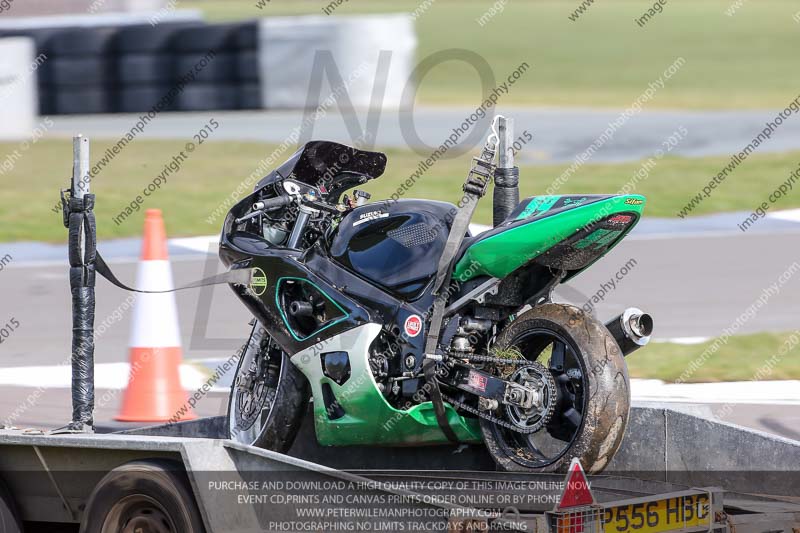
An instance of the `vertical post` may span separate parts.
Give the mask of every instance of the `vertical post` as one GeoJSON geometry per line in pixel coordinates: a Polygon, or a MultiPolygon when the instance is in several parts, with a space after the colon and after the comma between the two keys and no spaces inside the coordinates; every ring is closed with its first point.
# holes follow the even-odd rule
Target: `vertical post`
{"type": "Polygon", "coordinates": [[[501,115],[498,118],[498,168],[509,169],[514,167],[513,139],[514,131],[514,122],[513,118],[508,118],[501,115]]]}
{"type": "Polygon", "coordinates": [[[89,139],[79,135],[73,138],[73,172],[70,187],[69,202],[67,208],[69,236],[68,248],[70,267],[70,283],[72,298],[73,328],[72,343],[72,422],[52,433],[85,433],[93,431],[94,385],[94,340],[96,229],[93,209],[95,196],[90,193],[89,154],[89,139]]]}
{"type": "Polygon", "coordinates": [[[82,198],[90,192],[89,159],[89,139],[80,135],[73,137],[73,168],[71,188],[71,195],[77,198],[82,198]]]}
{"type": "Polygon", "coordinates": [[[514,126],[513,119],[500,115],[497,120],[498,150],[498,165],[495,171],[495,184],[493,194],[493,223],[495,227],[502,223],[519,204],[519,169],[514,164],[514,151],[513,147],[514,137],[514,126]]]}

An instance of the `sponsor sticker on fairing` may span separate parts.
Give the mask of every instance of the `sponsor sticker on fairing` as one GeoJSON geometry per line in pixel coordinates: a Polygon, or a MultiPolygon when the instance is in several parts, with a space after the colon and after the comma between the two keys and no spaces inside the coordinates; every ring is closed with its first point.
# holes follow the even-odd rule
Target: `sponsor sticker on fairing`
{"type": "Polygon", "coordinates": [[[420,315],[410,315],[406,320],[404,326],[405,334],[409,337],[415,337],[421,332],[422,328],[422,321],[420,315]]]}

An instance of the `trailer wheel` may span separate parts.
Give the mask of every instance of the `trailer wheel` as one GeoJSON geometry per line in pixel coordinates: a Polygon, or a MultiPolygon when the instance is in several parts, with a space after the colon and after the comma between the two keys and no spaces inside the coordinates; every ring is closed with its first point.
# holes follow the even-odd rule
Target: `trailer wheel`
{"type": "Polygon", "coordinates": [[[89,499],[84,520],[81,526],[81,533],[128,533],[141,532],[164,533],[201,533],[205,530],[184,470],[179,463],[163,460],[139,460],[124,464],[110,471],[95,487],[89,499]]]}
{"type": "Polygon", "coordinates": [[[0,479],[0,530],[4,533],[22,533],[22,528],[15,500],[5,484],[0,479]]]}

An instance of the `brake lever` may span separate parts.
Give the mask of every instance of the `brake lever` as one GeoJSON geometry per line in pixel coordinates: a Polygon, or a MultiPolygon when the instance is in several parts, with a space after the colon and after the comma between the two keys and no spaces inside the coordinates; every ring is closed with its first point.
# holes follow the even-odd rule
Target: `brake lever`
{"type": "Polygon", "coordinates": [[[240,218],[236,218],[234,221],[234,224],[238,225],[263,214],[268,211],[265,209],[259,209],[252,212],[240,218]]]}

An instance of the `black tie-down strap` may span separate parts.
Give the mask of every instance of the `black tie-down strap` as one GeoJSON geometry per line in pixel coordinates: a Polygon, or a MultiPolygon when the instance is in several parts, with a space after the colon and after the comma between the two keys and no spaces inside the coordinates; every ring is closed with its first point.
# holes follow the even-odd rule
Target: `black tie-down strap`
{"type": "Polygon", "coordinates": [[[427,358],[423,361],[422,367],[428,390],[428,396],[430,397],[438,424],[445,436],[450,442],[456,443],[460,442],[449,422],[446,409],[435,373],[436,367],[436,363],[433,359],[427,358]]]}
{"type": "Polygon", "coordinates": [[[114,285],[122,289],[139,293],[165,293],[192,288],[199,288],[205,286],[211,285],[232,283],[236,284],[247,285],[251,283],[255,269],[247,268],[234,269],[226,272],[205,278],[171,289],[165,290],[143,290],[130,287],[119,280],[98,252],[96,255],[96,272],[105,278],[114,285]]]}
{"type": "Polygon", "coordinates": [[[484,196],[495,170],[494,161],[497,137],[492,134],[484,147],[480,157],[473,158],[472,166],[463,187],[464,194],[451,226],[447,241],[439,261],[436,278],[433,288],[433,294],[437,296],[434,300],[425,348],[425,359],[423,363],[424,375],[438,424],[449,441],[456,443],[458,439],[450,426],[435,371],[436,361],[441,359],[437,352],[447,298],[439,295],[442,288],[449,285],[456,255],[467,232],[474,212],[480,198],[484,196]]]}
{"type": "MultiPolygon", "coordinates": [[[[198,288],[211,285],[232,283],[250,286],[256,269],[248,268],[235,269],[186,284],[167,290],[142,290],[131,287],[118,279],[96,248],[96,230],[93,209],[95,196],[91,194],[84,195],[84,200],[65,197],[65,191],[61,192],[64,226],[70,228],[69,257],[71,267],[79,266],[81,262],[79,240],[80,228],[74,230],[71,224],[73,214],[85,213],[87,223],[84,227],[86,245],[83,264],[91,266],[89,279],[93,288],[95,279],[95,273],[99,274],[114,285],[124,290],[139,293],[165,293],[192,288],[198,288]]],[[[71,270],[71,283],[73,277],[71,270]]]]}

